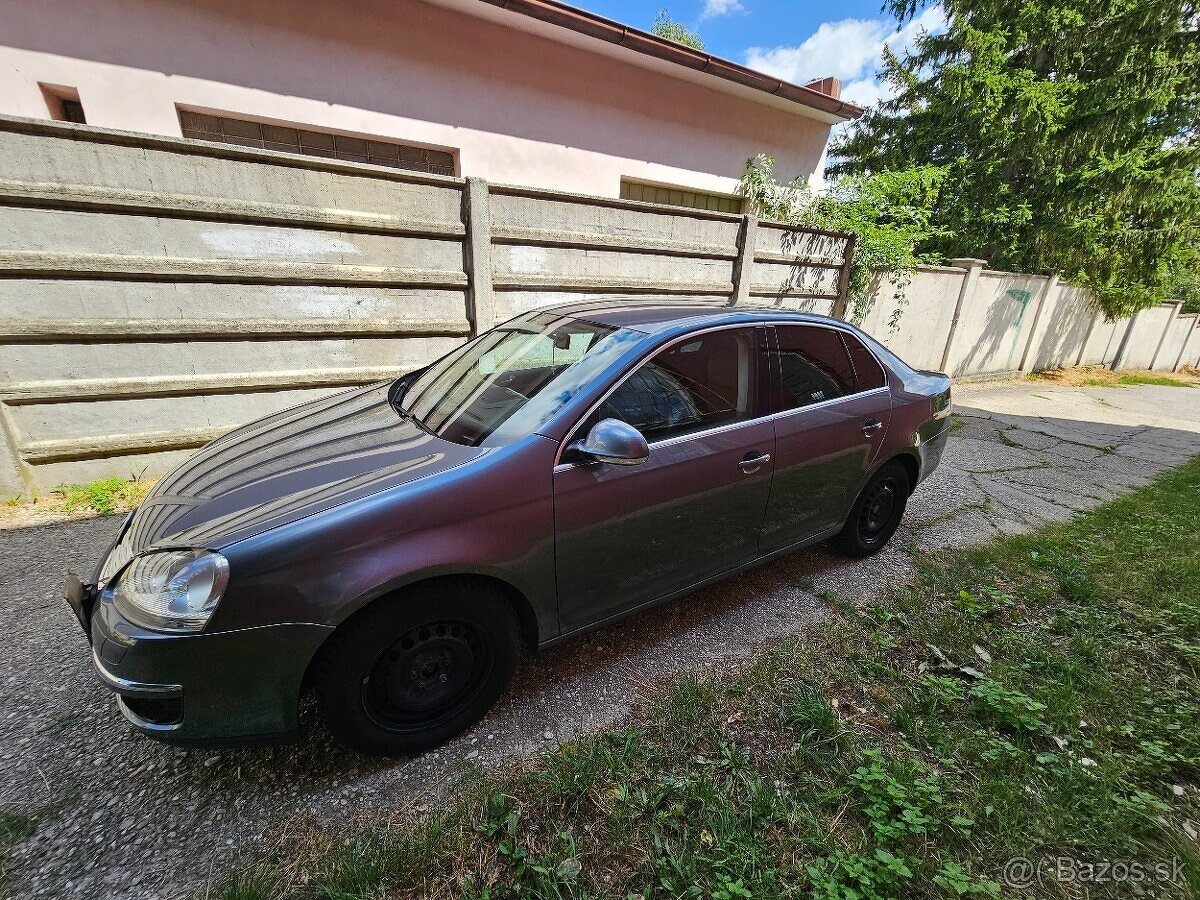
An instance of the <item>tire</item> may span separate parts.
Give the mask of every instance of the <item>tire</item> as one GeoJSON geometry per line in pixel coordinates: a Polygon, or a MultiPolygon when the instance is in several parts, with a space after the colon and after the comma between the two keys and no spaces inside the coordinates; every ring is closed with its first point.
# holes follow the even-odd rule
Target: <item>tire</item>
{"type": "Polygon", "coordinates": [[[907,471],[901,463],[889,462],[874,475],[857,497],[842,531],[829,542],[837,553],[853,557],[866,557],[878,552],[888,543],[902,520],[911,486],[907,471]]]}
{"type": "Polygon", "coordinates": [[[332,735],[346,747],[373,755],[394,756],[419,752],[438,745],[479,721],[497,700],[512,675],[521,652],[518,625],[507,597],[496,586],[463,577],[435,581],[375,602],[340,626],[322,649],[315,688],[320,713],[332,735]]]}

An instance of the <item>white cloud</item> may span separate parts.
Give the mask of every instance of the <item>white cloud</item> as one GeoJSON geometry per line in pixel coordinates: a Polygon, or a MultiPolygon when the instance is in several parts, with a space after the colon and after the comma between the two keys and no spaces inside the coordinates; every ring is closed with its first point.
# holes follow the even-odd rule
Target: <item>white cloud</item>
{"type": "Polygon", "coordinates": [[[868,107],[886,99],[890,99],[892,93],[890,86],[882,83],[873,76],[855,80],[843,85],[841,93],[841,98],[851,103],[864,107],[868,107]]]}
{"type": "Polygon", "coordinates": [[[880,85],[873,76],[880,64],[885,44],[901,56],[908,51],[922,30],[937,31],[944,29],[946,24],[945,14],[939,5],[924,10],[920,15],[897,30],[886,19],[848,19],[822,23],[815,33],[798,45],[782,45],[770,48],[753,47],[746,50],[746,62],[749,67],[794,83],[801,83],[828,76],[838,77],[846,85],[842,96],[853,102],[869,104],[889,96],[887,85],[880,85]]]}
{"type": "Polygon", "coordinates": [[[705,5],[701,14],[701,19],[704,20],[716,17],[744,11],[744,8],[740,0],[705,0],[705,5]]]}

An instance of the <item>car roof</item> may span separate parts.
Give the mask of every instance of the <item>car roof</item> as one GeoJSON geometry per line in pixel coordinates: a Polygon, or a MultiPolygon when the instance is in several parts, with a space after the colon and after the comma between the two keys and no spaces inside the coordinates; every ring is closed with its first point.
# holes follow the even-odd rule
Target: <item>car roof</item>
{"type": "Polygon", "coordinates": [[[722,302],[702,302],[621,300],[583,302],[538,308],[537,313],[550,312],[614,328],[626,328],[651,334],[685,325],[701,326],[706,325],[789,321],[845,325],[842,321],[825,316],[775,307],[734,307],[722,302]]]}

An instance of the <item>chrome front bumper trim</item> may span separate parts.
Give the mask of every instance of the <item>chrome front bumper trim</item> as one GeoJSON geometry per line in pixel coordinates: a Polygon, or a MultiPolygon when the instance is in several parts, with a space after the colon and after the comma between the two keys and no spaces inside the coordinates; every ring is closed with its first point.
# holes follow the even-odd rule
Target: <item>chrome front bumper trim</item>
{"type": "Polygon", "coordinates": [[[162,698],[181,695],[183,690],[182,685],[172,684],[152,684],[137,682],[125,679],[115,675],[106,669],[99,656],[98,650],[94,648],[92,655],[93,662],[97,676],[105,686],[121,694],[137,697],[156,698],[162,698]]]}

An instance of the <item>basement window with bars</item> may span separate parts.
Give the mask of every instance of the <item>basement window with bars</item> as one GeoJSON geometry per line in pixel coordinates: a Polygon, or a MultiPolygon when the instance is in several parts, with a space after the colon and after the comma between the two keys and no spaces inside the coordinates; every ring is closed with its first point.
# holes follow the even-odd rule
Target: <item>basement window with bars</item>
{"type": "Polygon", "coordinates": [[[665,187],[621,179],[620,199],[640,201],[680,207],[692,208],[739,214],[743,212],[744,198],[735,196],[698,192],[682,188],[665,187]]]}
{"type": "Polygon", "coordinates": [[[450,152],[349,135],[311,130],[196,112],[180,109],[179,113],[183,136],[187,138],[220,142],[283,152],[395,167],[401,169],[451,176],[455,174],[455,156],[450,152]]]}

